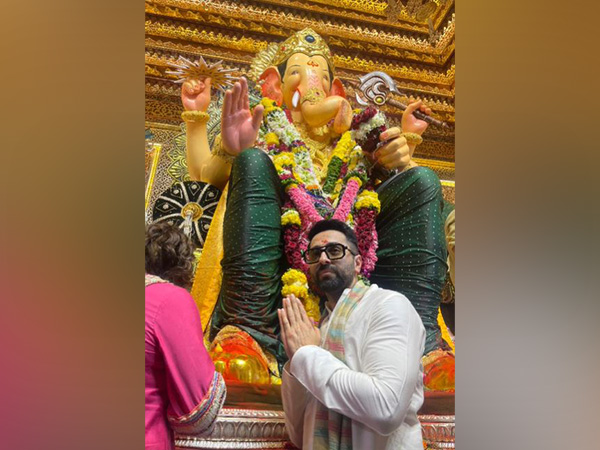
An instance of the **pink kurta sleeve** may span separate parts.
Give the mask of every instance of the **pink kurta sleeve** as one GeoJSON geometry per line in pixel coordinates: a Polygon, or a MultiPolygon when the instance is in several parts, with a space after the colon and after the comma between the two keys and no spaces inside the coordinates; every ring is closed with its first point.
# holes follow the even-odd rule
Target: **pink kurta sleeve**
{"type": "Polygon", "coordinates": [[[183,289],[175,288],[169,291],[168,299],[162,304],[156,320],[156,335],[165,363],[168,404],[167,413],[170,425],[176,432],[184,434],[200,434],[209,432],[225,399],[225,384],[220,374],[215,371],[214,365],[204,346],[201,322],[198,310],[191,296],[183,289]]]}

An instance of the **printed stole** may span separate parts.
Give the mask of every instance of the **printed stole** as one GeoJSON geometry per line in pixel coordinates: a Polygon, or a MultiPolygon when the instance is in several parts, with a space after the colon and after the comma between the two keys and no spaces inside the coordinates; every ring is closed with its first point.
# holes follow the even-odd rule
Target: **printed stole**
{"type": "Polygon", "coordinates": [[[145,287],[157,283],[169,283],[169,282],[155,275],[147,274],[145,274],[145,287]]]}
{"type": "MultiPolygon", "coordinates": [[[[327,408],[320,402],[318,402],[315,423],[313,450],[352,450],[352,434],[351,419],[327,408]]],[[[332,317],[322,348],[328,351],[345,364],[345,355],[343,343],[346,324],[350,316],[369,288],[366,284],[359,280],[348,293],[339,300],[332,317]]]]}

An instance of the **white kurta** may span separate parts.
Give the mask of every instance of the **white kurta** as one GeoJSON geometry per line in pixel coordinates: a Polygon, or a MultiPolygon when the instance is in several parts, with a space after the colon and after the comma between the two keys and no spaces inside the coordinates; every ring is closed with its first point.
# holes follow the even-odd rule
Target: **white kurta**
{"type": "MultiPolygon", "coordinates": [[[[417,413],[423,402],[423,371],[421,359],[424,350],[425,330],[419,315],[406,297],[394,291],[383,289],[373,284],[349,317],[344,336],[345,364],[324,349],[313,345],[301,347],[284,369],[282,381],[282,396],[287,430],[293,443],[304,450],[312,450],[317,401],[352,420],[352,436],[353,450],[423,450],[422,435],[417,413]]],[[[326,334],[332,315],[330,314],[321,325],[322,341],[326,334]]],[[[332,314],[336,314],[338,302],[332,314]]],[[[348,295],[349,288],[343,294],[348,295]]]]}

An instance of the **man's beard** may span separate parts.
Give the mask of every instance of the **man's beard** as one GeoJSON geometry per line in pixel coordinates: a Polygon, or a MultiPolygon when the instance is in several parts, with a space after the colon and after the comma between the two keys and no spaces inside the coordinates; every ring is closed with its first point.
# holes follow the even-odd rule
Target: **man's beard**
{"type": "Polygon", "coordinates": [[[332,265],[326,265],[320,267],[318,270],[314,281],[318,289],[324,294],[340,292],[347,288],[351,287],[354,276],[353,270],[344,271],[343,268],[332,265]],[[326,279],[322,280],[320,278],[320,274],[327,269],[331,273],[326,279]]]}

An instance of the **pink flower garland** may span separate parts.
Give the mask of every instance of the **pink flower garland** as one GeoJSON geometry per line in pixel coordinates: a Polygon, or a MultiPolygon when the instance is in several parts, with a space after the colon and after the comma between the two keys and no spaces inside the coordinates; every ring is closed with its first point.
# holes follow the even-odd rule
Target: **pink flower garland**
{"type": "Polygon", "coordinates": [[[285,227],[284,234],[285,249],[287,260],[291,267],[298,269],[305,273],[308,273],[308,266],[303,259],[301,251],[306,250],[306,240],[302,238],[302,234],[300,226],[296,225],[290,225],[285,227]]]}
{"type": "Polygon", "coordinates": [[[312,201],[304,190],[300,188],[297,185],[292,187],[287,191],[292,201],[296,207],[301,216],[309,220],[311,224],[313,224],[324,219],[316,210],[312,201]]]}
{"type": "MultiPolygon", "coordinates": [[[[301,270],[308,274],[308,266],[302,258],[302,251],[307,249],[306,231],[323,218],[316,210],[312,201],[306,192],[297,186],[293,186],[288,191],[290,198],[302,218],[302,227],[295,225],[287,226],[284,231],[284,235],[286,256],[291,267],[301,270]]],[[[367,278],[374,269],[377,260],[376,251],[378,244],[378,238],[375,226],[376,210],[369,208],[362,208],[355,213],[355,230],[359,244],[359,251],[363,258],[363,263],[361,274],[367,278]]],[[[356,180],[350,179],[347,184],[341,200],[332,218],[342,221],[346,220],[353,205],[360,187],[356,180]]]]}
{"type": "MultiPolygon", "coordinates": [[[[308,266],[302,258],[302,251],[306,250],[307,244],[305,237],[307,230],[323,218],[316,210],[312,201],[304,190],[297,186],[293,186],[288,191],[291,200],[302,218],[302,227],[294,226],[285,227],[284,236],[286,254],[289,264],[293,267],[308,273],[308,266]]],[[[368,208],[363,208],[356,212],[355,223],[355,230],[359,244],[359,251],[363,258],[363,265],[360,273],[367,278],[374,269],[377,260],[376,251],[378,244],[378,238],[375,226],[375,219],[378,211],[368,208]]],[[[346,221],[360,188],[359,182],[351,178],[347,184],[339,204],[332,218],[342,221],[346,221]]]]}
{"type": "Polygon", "coordinates": [[[363,264],[361,270],[361,274],[368,278],[375,267],[377,261],[376,250],[378,246],[378,237],[375,224],[377,213],[376,209],[367,208],[363,208],[355,213],[355,231],[359,245],[359,251],[363,259],[363,264]]]}
{"type": "Polygon", "coordinates": [[[348,181],[341,200],[332,218],[338,220],[345,222],[350,212],[350,210],[353,205],[360,187],[357,181],[353,179],[348,181]]]}

